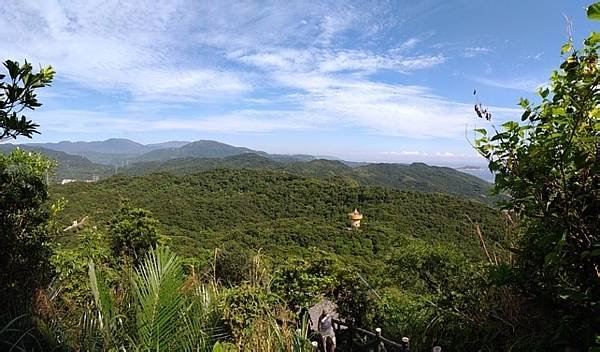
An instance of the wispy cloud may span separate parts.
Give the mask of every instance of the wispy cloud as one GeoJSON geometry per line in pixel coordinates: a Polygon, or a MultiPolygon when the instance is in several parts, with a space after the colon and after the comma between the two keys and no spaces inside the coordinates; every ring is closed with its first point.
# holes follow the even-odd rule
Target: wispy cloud
{"type": "Polygon", "coordinates": [[[469,58],[490,53],[492,52],[492,49],[488,47],[478,46],[474,46],[476,47],[468,47],[464,49],[464,56],[468,58],[469,58]]]}
{"type": "Polygon", "coordinates": [[[508,89],[519,90],[529,92],[533,92],[548,83],[543,81],[534,79],[522,78],[506,79],[496,78],[476,77],[471,79],[473,80],[489,86],[508,89]]]}
{"type": "Polygon", "coordinates": [[[405,53],[410,50],[415,48],[421,41],[419,38],[415,38],[413,37],[400,44],[399,46],[393,49],[392,48],[392,52],[397,53],[405,53]]]}
{"type": "Polygon", "coordinates": [[[428,156],[429,154],[425,152],[417,151],[386,151],[379,153],[383,155],[394,156],[428,156]]]}
{"type": "Polygon", "coordinates": [[[178,117],[166,117],[161,118],[150,116],[140,112],[132,112],[125,114],[115,114],[82,110],[49,110],[36,116],[36,120],[44,130],[50,132],[59,131],[65,133],[103,133],[118,132],[123,133],[134,132],[139,133],[161,131],[193,131],[207,133],[257,133],[288,130],[310,130],[316,128],[313,118],[302,112],[285,110],[280,111],[240,110],[225,114],[188,116],[184,118],[178,117]]]}
{"type": "Polygon", "coordinates": [[[277,70],[285,72],[311,72],[323,74],[345,71],[361,71],[374,72],[380,70],[394,70],[400,72],[408,72],[430,68],[444,63],[447,59],[441,54],[413,56],[406,56],[394,55],[389,53],[379,54],[366,50],[350,50],[316,49],[303,50],[286,48],[265,49],[255,52],[246,52],[239,50],[229,53],[228,58],[266,70],[277,70]]]}
{"type": "Polygon", "coordinates": [[[234,95],[247,91],[251,87],[243,74],[209,62],[198,64],[190,61],[186,53],[189,48],[179,44],[189,35],[189,28],[181,25],[181,21],[185,22],[186,17],[180,2],[163,2],[149,7],[141,1],[129,1],[126,5],[119,1],[111,1],[76,3],[53,1],[8,3],[0,11],[0,35],[5,38],[12,38],[10,45],[1,45],[5,55],[18,59],[27,58],[35,63],[52,64],[57,70],[59,79],[65,79],[99,90],[112,89],[128,92],[135,98],[146,100],[174,100],[204,99],[234,95]]]}
{"type": "Polygon", "coordinates": [[[543,52],[538,52],[538,53],[532,55],[528,55],[524,57],[526,58],[524,59],[531,60],[538,62],[541,60],[544,54],[543,52]]]}

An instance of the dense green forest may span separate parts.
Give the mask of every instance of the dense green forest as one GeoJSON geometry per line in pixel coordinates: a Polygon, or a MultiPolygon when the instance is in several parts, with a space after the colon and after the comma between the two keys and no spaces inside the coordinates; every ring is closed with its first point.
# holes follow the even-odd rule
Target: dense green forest
{"type": "MultiPolygon", "coordinates": [[[[327,178],[339,176],[351,178],[363,185],[381,186],[402,190],[448,193],[465,196],[493,205],[498,198],[490,195],[491,185],[478,178],[447,167],[430,166],[421,163],[403,164],[380,163],[349,166],[347,162],[333,160],[315,159],[300,160],[300,156],[288,156],[249,152],[246,148],[232,147],[219,143],[217,148],[212,144],[195,142],[179,148],[157,149],[147,154],[158,153],[166,157],[160,160],[144,161],[128,160],[127,164],[121,167],[92,162],[85,157],[42,147],[33,144],[19,146],[27,150],[38,151],[56,161],[56,166],[49,179],[58,184],[64,179],[88,180],[95,176],[101,178],[107,177],[116,173],[127,175],[143,175],[155,172],[168,172],[177,175],[183,175],[221,168],[236,169],[279,170],[310,177],[327,178]],[[210,157],[196,157],[176,158],[181,154],[181,150],[187,151],[192,150],[191,155],[207,155],[210,157]],[[224,153],[229,156],[221,157],[224,153]]],[[[0,148],[0,152],[7,153],[18,146],[4,143],[0,148]]],[[[92,153],[89,146],[85,154],[92,153]]],[[[114,154],[105,154],[106,159],[114,154]]]]}
{"type": "MultiPolygon", "coordinates": [[[[63,204],[57,220],[62,228],[73,220],[87,217],[87,229],[82,232],[64,232],[58,236],[61,265],[68,267],[73,264],[67,258],[84,249],[81,243],[95,237],[98,244],[113,232],[114,223],[125,203],[148,210],[151,217],[158,220],[156,226],[160,239],[199,270],[215,270],[219,280],[227,285],[238,285],[248,280],[253,267],[250,260],[259,253],[274,282],[273,289],[283,296],[290,306],[315,303],[320,294],[339,301],[348,319],[352,317],[365,328],[385,327],[387,336],[399,339],[408,332],[415,337],[421,335],[406,321],[391,323],[385,316],[393,305],[405,304],[412,314],[438,315],[422,304],[430,290],[412,282],[406,282],[401,268],[413,267],[423,257],[416,257],[406,262],[396,262],[421,250],[434,261],[450,256],[456,265],[468,271],[471,263],[484,263],[486,259],[478,235],[478,229],[486,234],[487,249],[500,257],[508,255],[504,249],[507,220],[499,211],[476,201],[445,194],[399,191],[381,187],[360,186],[350,178],[317,179],[279,171],[232,169],[219,169],[196,174],[177,176],[167,173],[158,173],[137,177],[115,176],[94,184],[76,183],[51,187],[52,197],[63,204]],[[350,231],[347,213],[357,207],[366,216],[359,231],[350,231]],[[289,295],[290,285],[299,285],[297,294],[289,295]],[[339,290],[349,290],[346,304],[339,290]],[[215,268],[215,248],[218,253],[215,268]]],[[[447,270],[448,263],[438,263],[440,271],[447,270]]],[[[439,316],[440,322],[434,329],[448,323],[439,316]]],[[[432,339],[422,336],[423,343],[432,339]]]]}
{"type": "Polygon", "coordinates": [[[295,174],[312,177],[321,178],[343,177],[357,181],[360,185],[380,186],[402,190],[448,193],[459,195],[491,204],[498,199],[490,195],[491,185],[477,177],[466,174],[447,167],[441,167],[429,166],[421,163],[405,164],[369,164],[351,167],[340,161],[320,159],[313,160],[306,162],[278,162],[266,157],[251,153],[246,153],[223,158],[189,158],[135,163],[119,171],[127,175],[142,175],[152,172],[162,171],[182,175],[219,168],[267,170],[280,170],[295,174]]]}
{"type": "Polygon", "coordinates": [[[272,256],[284,258],[293,252],[309,256],[314,248],[352,257],[359,261],[363,258],[367,267],[374,258],[383,259],[392,249],[402,245],[404,238],[419,238],[435,243],[455,244],[476,257],[481,254],[474,230],[474,224],[480,224],[485,231],[493,234],[501,232],[502,219],[499,212],[480,203],[449,195],[402,192],[384,188],[358,186],[352,179],[336,178],[325,180],[303,177],[279,171],[239,170],[221,169],[197,174],[182,176],[158,173],[140,177],[115,177],[93,184],[76,183],[51,188],[53,198],[67,200],[61,216],[67,226],[73,220],[89,216],[92,222],[101,226],[111,218],[125,198],[137,206],[150,210],[164,227],[163,232],[173,238],[175,248],[191,255],[202,249],[211,250],[217,247],[235,245],[256,249],[263,248],[272,256]],[[361,233],[349,232],[347,214],[356,207],[366,215],[361,233]]]}
{"type": "MultiPolygon", "coordinates": [[[[104,178],[117,173],[127,175],[143,175],[155,172],[167,172],[177,175],[183,175],[221,168],[235,169],[278,170],[300,175],[319,178],[345,177],[355,180],[362,185],[380,186],[403,190],[449,193],[463,196],[493,205],[498,198],[490,195],[491,184],[478,178],[447,167],[429,166],[421,163],[405,164],[393,164],[389,163],[356,165],[352,167],[342,161],[319,159],[299,160],[300,156],[287,156],[262,153],[258,154],[246,148],[233,147],[220,143],[208,141],[189,143],[179,148],[157,149],[146,154],[152,155],[159,154],[163,156],[160,160],[144,161],[129,160],[127,164],[121,167],[95,163],[84,157],[37,146],[27,145],[19,146],[28,150],[37,151],[56,161],[57,165],[49,179],[58,184],[64,179],[88,180],[94,177],[104,178]],[[208,157],[197,157],[175,158],[183,153],[194,155],[208,155],[208,157]]],[[[0,152],[6,153],[17,146],[8,144],[0,146],[0,152]]],[[[85,150],[88,155],[92,147],[88,146],[85,150]]]]}

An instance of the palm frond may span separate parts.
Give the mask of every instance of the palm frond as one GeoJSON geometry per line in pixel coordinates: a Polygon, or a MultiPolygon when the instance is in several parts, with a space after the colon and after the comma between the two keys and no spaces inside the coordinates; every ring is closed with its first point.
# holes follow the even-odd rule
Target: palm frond
{"type": "Polygon", "coordinates": [[[136,301],[137,312],[136,317],[137,333],[136,340],[138,347],[144,350],[167,351],[176,344],[178,335],[178,322],[181,317],[184,297],[181,289],[184,283],[184,274],[180,259],[167,248],[160,247],[150,251],[143,262],[137,269],[133,276],[133,290],[136,301]]]}
{"type": "Polygon", "coordinates": [[[228,337],[227,329],[221,319],[220,315],[217,311],[218,292],[207,285],[197,283],[190,295],[186,296],[185,308],[182,312],[183,324],[180,333],[182,337],[180,340],[182,350],[191,351],[207,350],[209,346],[213,345],[219,340],[228,337]]]}
{"type": "Polygon", "coordinates": [[[99,324],[101,329],[104,329],[108,327],[110,322],[114,317],[114,311],[115,303],[101,271],[96,271],[94,263],[91,260],[88,264],[88,272],[90,280],[90,284],[95,303],[100,316],[99,324]]]}

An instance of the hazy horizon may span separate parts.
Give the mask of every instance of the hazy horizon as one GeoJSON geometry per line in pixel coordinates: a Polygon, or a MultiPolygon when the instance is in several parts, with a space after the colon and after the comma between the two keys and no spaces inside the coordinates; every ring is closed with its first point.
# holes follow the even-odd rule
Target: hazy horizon
{"type": "MultiPolygon", "coordinates": [[[[305,154],[320,158],[332,158],[346,161],[359,163],[363,162],[368,163],[405,163],[407,164],[420,162],[435,166],[447,166],[457,168],[468,166],[475,166],[485,168],[488,163],[482,158],[463,158],[459,156],[440,158],[436,155],[413,155],[409,154],[392,156],[386,159],[385,155],[379,159],[375,158],[371,159],[353,159],[331,154],[314,154],[303,152],[283,152],[279,150],[264,150],[234,143],[226,143],[222,141],[215,142],[223,143],[237,147],[245,147],[256,151],[265,152],[272,154],[297,155],[305,154]]],[[[5,140],[1,143],[18,145],[25,144],[39,144],[69,142],[74,143],[82,142],[86,143],[93,142],[103,142],[113,139],[118,139],[127,140],[144,145],[159,144],[173,142],[179,142],[192,143],[197,141],[167,140],[145,143],[130,138],[120,137],[113,137],[103,140],[65,140],[46,142],[39,142],[34,139],[20,139],[16,141],[5,140]]]]}

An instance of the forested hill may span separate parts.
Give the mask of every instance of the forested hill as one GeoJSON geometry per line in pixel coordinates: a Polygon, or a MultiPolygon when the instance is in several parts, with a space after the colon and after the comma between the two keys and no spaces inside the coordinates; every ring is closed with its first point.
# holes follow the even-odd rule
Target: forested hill
{"type": "MultiPolygon", "coordinates": [[[[238,147],[214,141],[202,140],[190,143],[176,141],[150,145],[144,145],[125,139],[110,139],[105,141],[89,142],[66,142],[39,144],[26,144],[19,147],[40,152],[58,162],[52,180],[59,183],[64,179],[86,180],[96,177],[104,178],[113,175],[115,171],[128,175],[143,175],[154,172],[167,172],[179,175],[183,175],[221,168],[263,170],[278,170],[316,178],[347,177],[363,185],[382,186],[396,189],[455,194],[494,205],[497,198],[490,197],[489,192],[491,184],[478,178],[458,171],[451,168],[430,166],[421,163],[405,164],[382,163],[378,164],[360,164],[334,160],[318,159],[309,155],[287,155],[271,154],[242,147],[238,147]]],[[[4,144],[0,146],[0,152],[12,150],[16,145],[4,144]]]]}
{"type": "Polygon", "coordinates": [[[272,170],[282,170],[295,174],[318,178],[347,177],[363,185],[379,186],[392,188],[400,190],[408,190],[424,192],[435,192],[455,194],[491,204],[496,200],[489,196],[490,184],[474,176],[463,173],[451,168],[430,166],[421,163],[405,164],[369,164],[355,167],[351,167],[339,161],[319,159],[306,162],[278,162],[266,157],[251,153],[246,153],[223,158],[186,158],[163,161],[152,161],[133,164],[119,171],[127,175],[142,175],[154,172],[167,172],[179,175],[184,175],[218,168],[237,169],[272,170]]]}
{"type": "MultiPolygon", "coordinates": [[[[413,237],[460,247],[462,251],[477,257],[481,253],[471,220],[480,224],[488,234],[499,233],[501,218],[499,212],[480,203],[449,195],[406,192],[377,187],[358,186],[355,181],[347,178],[314,179],[279,171],[219,169],[191,175],[177,176],[163,172],[137,177],[116,176],[93,184],[78,183],[52,187],[51,192],[54,199],[65,198],[68,202],[61,216],[65,225],[84,216],[89,216],[92,223],[101,226],[105,225],[126,197],[133,205],[149,209],[164,226],[163,232],[171,236],[173,247],[187,255],[193,255],[219,247],[263,248],[271,257],[282,260],[290,254],[307,255],[316,248],[342,255],[364,267],[372,259],[384,258],[395,247],[402,246],[404,240],[413,237]],[[347,213],[356,207],[365,214],[362,232],[348,232],[347,213]]],[[[62,241],[68,243],[75,238],[68,235],[62,241]]]]}
{"type": "Polygon", "coordinates": [[[177,148],[158,149],[144,154],[138,157],[135,161],[161,161],[179,158],[192,157],[202,157],[217,158],[249,153],[259,153],[250,149],[242,147],[237,147],[214,141],[202,140],[187,144],[177,148]]]}
{"type": "Polygon", "coordinates": [[[106,165],[94,163],[82,156],[69,154],[63,152],[30,145],[22,145],[0,144],[0,153],[8,153],[17,147],[31,151],[41,153],[56,162],[56,166],[53,171],[49,176],[50,180],[58,183],[65,179],[70,179],[87,180],[96,177],[107,177],[113,174],[113,167],[106,165]]]}

